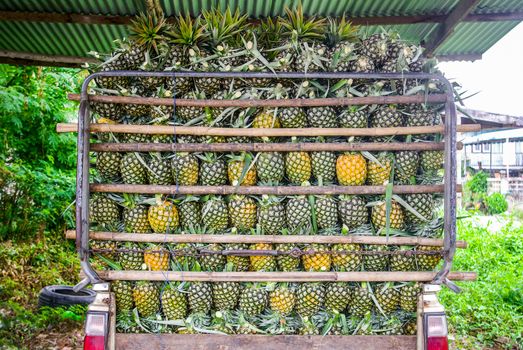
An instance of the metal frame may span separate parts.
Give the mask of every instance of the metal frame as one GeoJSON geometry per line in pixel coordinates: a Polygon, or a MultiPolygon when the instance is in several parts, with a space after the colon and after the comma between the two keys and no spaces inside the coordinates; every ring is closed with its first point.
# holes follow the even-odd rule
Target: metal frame
{"type": "MultiPolygon", "coordinates": [[[[329,72],[307,73],[279,73],[279,74],[260,72],[249,73],[245,72],[155,72],[133,71],[96,72],[88,76],[82,84],[78,122],[77,186],[76,193],[76,245],[81,263],[81,267],[86,277],[74,287],[76,291],[88,285],[104,282],[92,267],[89,261],[89,203],[90,189],[89,184],[90,114],[88,88],[91,81],[98,77],[115,77],[119,76],[138,77],[162,77],[175,79],[179,77],[190,78],[255,78],[278,79],[408,79],[437,80],[444,84],[446,91],[445,114],[445,126],[444,135],[445,139],[444,188],[444,264],[431,283],[436,284],[445,284],[455,291],[459,291],[456,285],[447,278],[452,266],[452,261],[456,248],[456,192],[457,188],[456,177],[457,170],[456,157],[457,140],[456,129],[456,110],[453,98],[453,89],[448,80],[441,75],[421,73],[345,73],[329,72]]],[[[257,101],[262,107],[264,101],[257,101]]],[[[176,99],[173,97],[173,104],[176,105],[176,99]]]]}

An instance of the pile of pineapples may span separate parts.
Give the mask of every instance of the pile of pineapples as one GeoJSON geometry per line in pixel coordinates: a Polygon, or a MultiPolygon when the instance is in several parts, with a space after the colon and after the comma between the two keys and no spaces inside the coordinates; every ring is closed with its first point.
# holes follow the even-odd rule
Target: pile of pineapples
{"type": "MultiPolygon", "coordinates": [[[[220,78],[98,77],[91,93],[103,95],[199,99],[276,99],[429,94],[442,91],[440,85],[432,81],[412,79],[383,80],[345,79],[278,79],[279,72],[433,72],[433,64],[422,56],[422,49],[389,32],[369,33],[354,27],[346,18],[305,17],[300,6],[283,17],[262,19],[255,24],[237,11],[212,9],[197,17],[179,16],[172,24],[155,15],[141,15],[132,22],[129,39],[119,42],[116,50],[92,70],[105,71],[117,70],[223,72],[272,72],[272,78],[224,79],[220,78]]],[[[274,334],[415,334],[416,301],[421,287],[413,283],[334,283],[140,282],[117,281],[112,284],[117,300],[119,332],[148,332],[274,334]]],[[[145,196],[133,194],[93,194],[89,205],[92,230],[136,233],[183,234],[294,235],[314,234],[343,235],[347,234],[441,236],[441,220],[435,215],[439,201],[433,194],[390,195],[384,196],[315,195],[307,196],[145,196]]],[[[106,183],[221,186],[312,186],[332,184],[346,186],[437,183],[441,181],[442,151],[350,152],[315,152],[206,153],[100,152],[96,156],[95,181],[106,183]]],[[[442,248],[347,244],[140,244],[132,242],[91,241],[93,260],[98,268],[162,271],[433,271],[441,259],[440,255],[422,254],[442,248]],[[280,256],[244,256],[224,255],[219,252],[243,249],[280,251],[280,256]]],[[[236,128],[371,128],[440,125],[440,105],[382,105],[269,108],[183,107],[106,103],[91,103],[93,122],[117,124],[210,126],[236,128]]],[[[440,141],[440,135],[418,135],[382,137],[324,137],[298,138],[123,134],[96,134],[100,142],[149,143],[347,142],[417,142],[440,141]]]]}

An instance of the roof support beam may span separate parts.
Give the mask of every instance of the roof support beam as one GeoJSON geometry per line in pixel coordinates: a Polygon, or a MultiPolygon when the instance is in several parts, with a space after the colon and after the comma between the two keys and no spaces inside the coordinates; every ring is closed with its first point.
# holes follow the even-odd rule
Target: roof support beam
{"type": "Polygon", "coordinates": [[[447,16],[447,17],[442,24],[438,26],[438,28],[432,36],[427,40],[425,53],[430,56],[435,52],[438,47],[442,45],[445,41],[454,31],[456,27],[476,6],[481,0],[460,0],[454,8],[447,16]]]}
{"type": "Polygon", "coordinates": [[[66,67],[80,67],[87,62],[88,63],[97,63],[96,59],[85,57],[49,55],[26,52],[7,51],[0,50],[0,63],[3,63],[17,65],[51,66],[66,67]]]}
{"type": "MultiPolygon", "coordinates": [[[[102,24],[125,25],[130,24],[133,16],[103,15],[69,14],[65,13],[42,13],[28,12],[6,11],[0,11],[0,21],[16,21],[35,22],[58,23],[95,24],[102,24]]],[[[360,17],[350,18],[353,24],[362,26],[371,25],[395,25],[425,23],[443,23],[447,20],[448,16],[444,15],[414,15],[412,16],[386,16],[360,17]]],[[[461,21],[472,22],[514,21],[523,21],[523,12],[515,12],[513,13],[472,14],[465,15],[461,21]]]]}

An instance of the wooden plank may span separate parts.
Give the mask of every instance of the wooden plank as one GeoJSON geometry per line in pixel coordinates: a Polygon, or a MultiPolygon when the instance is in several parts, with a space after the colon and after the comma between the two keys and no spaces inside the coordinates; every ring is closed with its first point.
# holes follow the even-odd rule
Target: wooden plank
{"type": "MultiPolygon", "coordinates": [[[[225,281],[248,282],[357,282],[361,281],[376,282],[382,282],[386,281],[395,282],[407,281],[430,282],[436,276],[436,272],[416,271],[410,271],[346,272],[235,272],[212,272],[172,271],[132,271],[109,270],[105,271],[96,271],[102,280],[122,280],[137,281],[141,280],[160,281],[195,281],[214,282],[225,281]]],[[[448,276],[449,280],[472,281],[476,280],[477,276],[476,272],[451,272],[448,276]]]]}
{"type": "MultiPolygon", "coordinates": [[[[148,125],[114,124],[95,124],[89,124],[89,132],[149,134],[154,135],[187,135],[210,136],[234,136],[261,137],[265,136],[284,137],[294,136],[301,137],[328,136],[369,136],[367,137],[402,135],[440,133],[444,133],[444,125],[407,127],[375,128],[261,128],[220,128],[210,127],[188,126],[148,125]]],[[[56,129],[58,133],[73,132],[77,132],[78,128],[77,123],[58,123],[56,129]]],[[[481,125],[477,124],[468,124],[464,125],[458,125],[457,132],[473,132],[481,130],[481,125]]]]}
{"type": "MultiPolygon", "coordinates": [[[[371,244],[388,245],[443,246],[443,239],[426,238],[413,236],[392,236],[388,237],[384,236],[356,235],[333,236],[315,235],[237,235],[189,234],[149,234],[131,233],[111,232],[89,231],[89,238],[95,240],[128,241],[135,242],[174,243],[252,243],[322,243],[326,244],[335,243],[371,244]]],[[[76,230],[68,230],[64,233],[67,239],[76,239],[76,230]]],[[[467,242],[463,241],[456,241],[457,248],[467,248],[467,242]]]]}
{"type": "Polygon", "coordinates": [[[277,350],[300,349],[329,350],[412,350],[416,349],[416,336],[312,336],[280,335],[276,336],[256,335],[226,335],[204,334],[187,335],[179,334],[120,334],[116,336],[116,350],[149,349],[178,350],[240,350],[244,349],[257,350],[277,350]]]}
{"type": "MultiPolygon", "coordinates": [[[[336,151],[340,152],[355,151],[392,151],[413,150],[417,151],[436,150],[444,150],[444,142],[381,142],[359,143],[286,143],[183,143],[92,143],[90,146],[90,151],[99,152],[292,152],[303,151],[307,152],[322,151],[336,151]]],[[[462,150],[463,144],[459,141],[457,148],[462,150]]]]}
{"type": "Polygon", "coordinates": [[[52,55],[48,55],[29,52],[23,52],[0,50],[0,63],[4,63],[16,65],[26,65],[49,66],[75,67],[79,67],[86,63],[95,63],[98,61],[92,58],[72,56],[52,55]]]}
{"type": "MultiPolygon", "coordinates": [[[[404,104],[427,103],[444,103],[447,98],[447,94],[432,94],[427,96],[423,95],[376,96],[354,97],[326,98],[290,99],[239,99],[233,100],[193,99],[176,98],[176,106],[201,107],[240,107],[244,108],[259,107],[298,107],[331,106],[366,105],[373,104],[404,104]]],[[[133,104],[159,106],[172,106],[175,100],[172,98],[166,98],[131,96],[99,95],[88,95],[89,101],[102,103],[133,104]]],[[[80,101],[80,94],[68,94],[68,99],[74,101],[80,101]]]]}
{"type": "Polygon", "coordinates": [[[472,61],[481,60],[482,58],[482,54],[476,53],[471,53],[469,54],[456,54],[440,55],[436,55],[436,59],[437,58],[439,62],[460,61],[472,61]]]}
{"type": "Polygon", "coordinates": [[[436,30],[432,36],[427,40],[427,44],[425,46],[425,54],[430,55],[434,53],[450,36],[454,31],[457,26],[476,6],[481,0],[460,0],[457,4],[447,16],[443,23],[438,26],[438,30],[436,30]]]}
{"type": "MultiPolygon", "coordinates": [[[[264,195],[262,194],[283,196],[290,195],[338,195],[342,194],[351,195],[374,195],[385,194],[386,186],[342,186],[338,185],[322,186],[217,186],[187,186],[165,185],[142,185],[98,183],[92,183],[90,186],[90,192],[121,193],[158,194],[185,195],[189,194],[198,195],[206,195],[210,194],[219,195],[241,194],[246,195],[264,195]]],[[[443,193],[444,189],[443,185],[394,185],[393,193],[398,194],[427,193],[443,193]]],[[[458,192],[461,192],[461,187],[458,187],[458,192]]]]}

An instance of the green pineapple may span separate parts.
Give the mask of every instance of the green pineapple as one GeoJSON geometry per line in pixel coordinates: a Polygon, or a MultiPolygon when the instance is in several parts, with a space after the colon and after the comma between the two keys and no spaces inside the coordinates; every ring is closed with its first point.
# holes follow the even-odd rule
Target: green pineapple
{"type": "Polygon", "coordinates": [[[200,169],[200,173],[199,177],[201,185],[208,186],[219,186],[227,184],[227,169],[225,161],[214,153],[205,153],[204,155],[199,157],[201,161],[200,169]]]}
{"type": "Polygon", "coordinates": [[[98,152],[96,159],[96,168],[101,178],[107,181],[114,181],[119,179],[121,175],[120,168],[120,163],[122,159],[122,154],[117,152],[98,152]]]}
{"type": "Polygon", "coordinates": [[[180,289],[181,287],[178,283],[174,283],[170,282],[162,291],[160,296],[163,314],[169,320],[177,320],[184,319],[187,315],[188,303],[186,293],[180,289]]]}
{"type": "Polygon", "coordinates": [[[444,155],[443,151],[421,151],[420,154],[420,166],[423,171],[427,173],[436,172],[442,168],[444,160],[444,155]]]}
{"type": "Polygon", "coordinates": [[[317,313],[320,309],[324,302],[325,296],[325,287],[321,283],[313,282],[309,282],[305,283],[301,283],[298,288],[296,294],[296,312],[302,317],[309,317],[317,313]]]}
{"type": "Polygon", "coordinates": [[[398,290],[394,287],[392,283],[386,283],[376,289],[375,290],[374,294],[377,302],[384,314],[390,314],[397,310],[399,306],[400,298],[400,294],[398,290]]]}
{"type": "Polygon", "coordinates": [[[287,107],[278,109],[278,114],[281,125],[284,128],[302,128],[307,127],[308,122],[306,114],[302,108],[294,107],[287,107]]]}
{"type": "Polygon", "coordinates": [[[170,162],[166,158],[162,157],[160,153],[150,153],[151,157],[149,161],[147,169],[148,179],[150,184],[159,185],[172,185],[173,181],[171,166],[170,162]]]}
{"type": "Polygon", "coordinates": [[[309,126],[315,128],[334,128],[338,127],[338,122],[336,110],[330,106],[319,106],[317,107],[312,107],[308,108],[306,112],[309,126]]]}
{"type": "Polygon", "coordinates": [[[358,271],[360,270],[363,259],[362,255],[357,254],[362,251],[361,245],[356,244],[344,243],[332,244],[331,251],[333,252],[332,256],[332,260],[334,268],[338,271],[358,271]],[[357,252],[355,254],[347,253],[352,251],[357,252]]]}
{"type": "Polygon", "coordinates": [[[343,312],[347,307],[350,301],[352,296],[352,292],[348,284],[344,282],[333,282],[326,285],[325,296],[325,308],[330,312],[343,312]]]}
{"type": "Polygon", "coordinates": [[[309,180],[311,176],[312,172],[312,168],[310,156],[307,152],[288,152],[285,157],[285,172],[290,183],[300,184],[309,180]]]}
{"type": "Polygon", "coordinates": [[[311,152],[311,158],[312,172],[315,178],[323,183],[331,183],[335,180],[336,176],[336,165],[337,157],[334,152],[324,151],[319,152],[311,152]]]}
{"type": "MultiPolygon", "coordinates": [[[[405,254],[393,254],[390,258],[390,271],[414,271],[416,268],[416,261],[414,255],[410,256],[405,254]]],[[[396,246],[395,250],[400,252],[411,251],[413,247],[405,246],[397,247],[396,246]]]]}
{"type": "Polygon", "coordinates": [[[285,210],[287,227],[291,233],[299,233],[301,229],[306,229],[310,228],[311,222],[311,212],[312,208],[306,196],[294,196],[289,199],[286,204],[285,210]]]}
{"type": "Polygon", "coordinates": [[[340,19],[328,19],[329,23],[325,35],[325,39],[326,43],[329,47],[328,55],[326,56],[330,59],[329,66],[330,70],[340,72],[345,72],[350,71],[352,61],[355,57],[355,42],[357,38],[357,27],[353,26],[350,21],[346,21],[345,14],[340,19]]]}
{"type": "Polygon", "coordinates": [[[410,283],[400,288],[399,292],[400,294],[400,305],[401,309],[407,312],[416,312],[417,310],[418,299],[421,292],[421,286],[417,283],[410,283]]]}
{"type": "Polygon", "coordinates": [[[118,247],[123,250],[123,251],[118,254],[118,260],[123,270],[141,270],[144,265],[144,256],[142,250],[138,244],[134,242],[125,242],[118,247]]]}
{"type": "Polygon", "coordinates": [[[218,232],[224,230],[228,227],[229,223],[229,219],[228,210],[227,206],[222,197],[218,196],[209,196],[202,206],[202,222],[204,226],[208,229],[212,231],[218,232]]]}
{"type": "Polygon", "coordinates": [[[256,226],[257,218],[257,208],[256,201],[249,197],[242,195],[232,195],[229,200],[228,206],[229,214],[232,226],[236,228],[241,231],[244,230],[248,230],[256,226]]]}
{"type": "MultiPolygon", "coordinates": [[[[234,309],[238,303],[239,298],[241,289],[241,284],[237,282],[223,281],[219,282],[213,282],[212,287],[213,300],[215,309],[219,311],[230,310],[234,309]]],[[[226,264],[224,271],[229,272],[234,270],[234,266],[231,264],[226,264]]]]}
{"type": "Polygon", "coordinates": [[[282,154],[277,152],[260,152],[258,155],[257,164],[256,162],[257,174],[260,182],[265,183],[272,183],[274,184],[281,183],[283,179],[285,171],[284,162],[284,158],[282,154]]]}
{"type": "Polygon", "coordinates": [[[258,208],[258,223],[264,235],[272,235],[281,234],[281,232],[285,227],[285,210],[284,206],[279,198],[272,196],[263,195],[258,208]]]}
{"type": "Polygon", "coordinates": [[[315,212],[318,230],[330,230],[334,229],[338,227],[338,212],[336,200],[331,196],[326,195],[324,196],[316,196],[315,201],[315,212]]]}
{"type": "Polygon", "coordinates": [[[389,50],[389,41],[385,33],[375,33],[362,40],[360,49],[360,53],[365,56],[370,58],[375,64],[379,65],[387,58],[389,50]]]}
{"type": "Polygon", "coordinates": [[[201,251],[199,252],[204,255],[199,256],[199,260],[202,270],[207,271],[222,271],[226,263],[226,257],[220,253],[224,249],[221,245],[216,243],[212,243],[205,246],[200,247],[211,252],[207,254],[205,254],[201,251]],[[215,254],[211,253],[213,251],[218,253],[215,254]]]}
{"type": "Polygon", "coordinates": [[[191,282],[188,291],[188,301],[189,309],[191,313],[201,313],[208,314],[212,307],[212,284],[207,282],[191,282]]]}
{"type": "MultiPolygon", "coordinates": [[[[300,264],[300,258],[293,256],[289,254],[283,254],[276,257],[277,263],[279,270],[286,272],[296,271],[300,264]]],[[[289,252],[298,247],[294,244],[290,243],[284,243],[280,244],[275,244],[275,250],[283,252],[289,252]]]]}
{"type": "Polygon", "coordinates": [[[339,198],[338,207],[338,211],[341,222],[350,230],[355,229],[363,225],[368,223],[369,217],[368,209],[366,206],[366,202],[364,198],[360,196],[341,195],[339,198]]]}
{"type": "Polygon", "coordinates": [[[201,213],[201,206],[199,202],[199,198],[194,196],[186,196],[178,206],[178,208],[180,219],[180,225],[182,229],[188,229],[200,227],[202,222],[201,213]]]}
{"type": "Polygon", "coordinates": [[[148,207],[142,204],[141,198],[137,195],[125,194],[123,196],[123,201],[122,205],[124,206],[123,217],[124,226],[125,232],[134,233],[151,233],[151,227],[149,223],[148,214],[148,207]]]}
{"type": "Polygon", "coordinates": [[[376,110],[371,119],[369,127],[374,128],[399,127],[403,126],[404,122],[404,118],[402,114],[397,109],[394,105],[389,105],[387,106],[383,106],[376,110]]]}
{"type": "Polygon", "coordinates": [[[373,305],[373,301],[369,290],[366,283],[362,283],[362,284],[354,289],[349,304],[349,312],[356,316],[362,317],[372,310],[373,305]]]}
{"type": "Polygon", "coordinates": [[[198,161],[196,157],[188,153],[182,153],[178,152],[180,153],[176,153],[172,160],[172,165],[174,182],[176,185],[185,186],[196,185],[198,181],[199,171],[199,166],[198,161]]]}
{"type": "MultiPolygon", "coordinates": [[[[387,270],[389,264],[390,256],[388,255],[365,255],[363,261],[364,271],[383,271],[387,270]]],[[[372,252],[387,252],[388,250],[387,246],[383,245],[366,245],[364,247],[365,251],[372,252]]]]}
{"type": "MultiPolygon", "coordinates": [[[[418,269],[422,271],[433,271],[442,259],[442,255],[427,255],[417,254],[416,258],[418,269]]],[[[434,251],[438,251],[442,253],[443,250],[442,247],[434,246],[418,246],[415,251],[423,252],[434,251]]]]}
{"type": "Polygon", "coordinates": [[[133,293],[133,286],[132,282],[128,281],[120,281],[119,280],[111,282],[111,291],[114,293],[116,301],[116,306],[117,312],[127,311],[132,310],[134,306],[133,293]]]}
{"type": "Polygon", "coordinates": [[[147,184],[147,174],[144,161],[141,155],[137,153],[125,153],[121,160],[120,165],[120,170],[122,178],[123,183],[128,184],[147,184]]]}
{"type": "Polygon", "coordinates": [[[267,290],[258,284],[254,283],[255,284],[248,284],[242,291],[239,300],[239,310],[248,316],[256,316],[262,313],[266,307],[268,302],[268,295],[267,290]]]}
{"type": "Polygon", "coordinates": [[[410,183],[410,179],[415,176],[416,176],[418,168],[419,162],[419,152],[413,151],[396,151],[395,154],[395,178],[404,183],[410,183]]]}
{"type": "Polygon", "coordinates": [[[120,208],[117,203],[106,195],[100,194],[92,197],[90,201],[90,206],[89,210],[90,214],[90,218],[91,223],[95,223],[101,225],[117,225],[120,220],[120,208]]]}
{"type": "MultiPolygon", "coordinates": [[[[205,109],[201,107],[189,106],[177,106],[175,110],[176,116],[178,122],[184,124],[195,121],[203,117],[205,113],[205,109]]],[[[205,95],[197,91],[190,91],[190,92],[183,94],[181,98],[186,99],[193,100],[204,99],[205,95]]]]}
{"type": "Polygon", "coordinates": [[[421,225],[430,221],[433,219],[435,203],[432,194],[426,193],[416,193],[414,194],[407,194],[403,196],[403,198],[407,204],[415,210],[417,214],[416,214],[407,208],[405,210],[405,218],[407,223],[415,225],[421,225]]]}
{"type": "Polygon", "coordinates": [[[156,315],[160,309],[160,294],[159,290],[157,286],[154,282],[142,281],[138,281],[135,286],[133,290],[133,299],[139,314],[142,317],[148,317],[156,315]]]}

